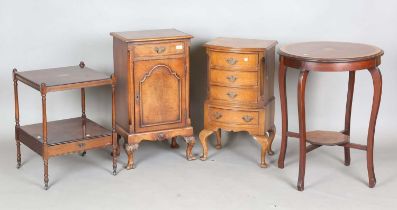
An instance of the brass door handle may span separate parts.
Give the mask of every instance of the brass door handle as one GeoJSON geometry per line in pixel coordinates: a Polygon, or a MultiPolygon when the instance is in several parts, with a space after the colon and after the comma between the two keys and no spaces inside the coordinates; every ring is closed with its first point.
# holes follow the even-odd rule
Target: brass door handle
{"type": "Polygon", "coordinates": [[[251,116],[246,115],[241,118],[246,122],[249,122],[253,120],[254,118],[251,116]]]}
{"type": "Polygon", "coordinates": [[[238,94],[234,92],[228,92],[227,95],[229,98],[234,99],[238,94]]]}
{"type": "Polygon", "coordinates": [[[231,65],[234,65],[239,61],[233,58],[228,58],[227,57],[226,62],[231,65]]]}
{"type": "Polygon", "coordinates": [[[216,112],[212,115],[214,115],[215,119],[220,119],[222,116],[222,114],[218,112],[216,112]]]}
{"type": "Polygon", "coordinates": [[[229,81],[230,82],[235,82],[237,79],[237,77],[233,75],[230,75],[226,77],[229,81]]]}
{"type": "Polygon", "coordinates": [[[160,54],[166,51],[164,50],[167,48],[163,47],[155,47],[154,50],[157,54],[160,54]]]}

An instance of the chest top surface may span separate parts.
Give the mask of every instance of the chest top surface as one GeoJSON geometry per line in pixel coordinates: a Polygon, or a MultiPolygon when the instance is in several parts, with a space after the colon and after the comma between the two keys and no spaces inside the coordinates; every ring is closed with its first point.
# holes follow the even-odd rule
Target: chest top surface
{"type": "Polygon", "coordinates": [[[383,55],[383,50],[377,47],[369,45],[356,43],[342,42],[304,42],[302,43],[297,43],[286,45],[280,48],[279,53],[281,55],[305,61],[322,62],[349,62],[365,60],[375,58],[383,55]]]}
{"type": "Polygon", "coordinates": [[[249,39],[233,38],[219,37],[206,43],[204,46],[208,48],[221,49],[229,48],[234,49],[246,50],[263,51],[270,48],[274,47],[277,43],[277,41],[273,40],[265,40],[249,39]]]}
{"type": "Polygon", "coordinates": [[[175,29],[160,29],[156,30],[149,30],[135,31],[115,32],[111,32],[110,35],[119,39],[125,42],[130,42],[151,41],[163,40],[182,39],[188,39],[193,37],[193,36],[175,29]]]}

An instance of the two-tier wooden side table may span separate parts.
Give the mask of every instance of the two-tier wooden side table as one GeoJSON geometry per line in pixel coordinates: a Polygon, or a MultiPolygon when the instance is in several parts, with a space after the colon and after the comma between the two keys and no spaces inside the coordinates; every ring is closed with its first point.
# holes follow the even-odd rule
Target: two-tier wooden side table
{"type": "Polygon", "coordinates": [[[275,47],[278,41],[270,40],[240,39],[238,38],[225,38],[221,37],[213,40],[205,44],[208,57],[208,77],[207,98],[204,105],[204,129],[200,132],[199,137],[204,150],[200,160],[206,160],[208,156],[208,151],[207,140],[209,135],[215,133],[217,141],[217,149],[221,149],[221,130],[237,132],[240,131],[247,131],[261,146],[261,159],[260,166],[266,169],[267,165],[265,159],[266,153],[272,155],[275,153],[270,149],[275,135],[274,116],[274,108],[275,104],[274,89],[275,47]]]}
{"type": "MultiPolygon", "coordinates": [[[[17,168],[21,168],[21,155],[20,144],[22,143],[35,152],[43,157],[44,165],[44,189],[48,190],[48,158],[78,152],[84,152],[88,150],[112,146],[114,154],[118,151],[117,136],[115,129],[115,99],[114,95],[116,80],[114,76],[109,76],[86,67],[82,61],[79,66],[75,66],[29,71],[19,72],[14,68],[13,74],[15,101],[15,134],[17,149],[17,168]],[[86,117],[85,106],[85,88],[103,86],[106,85],[112,85],[112,129],[111,131],[97,124],[86,117]],[[81,89],[81,94],[82,116],[75,118],[47,122],[47,118],[46,99],[47,93],[57,91],[70,90],[72,89],[81,89]],[[18,80],[19,81],[41,92],[42,100],[42,123],[21,126],[19,120],[18,80]]],[[[117,156],[113,155],[113,175],[116,175],[117,165],[117,156]]]]}
{"type": "Polygon", "coordinates": [[[338,42],[309,42],[292,44],[280,48],[279,85],[282,116],[282,136],[281,149],[278,164],[279,168],[284,168],[284,162],[286,151],[288,137],[300,138],[299,176],[297,186],[299,191],[304,191],[304,181],[306,158],[307,153],[323,145],[336,145],[344,147],[345,159],[345,166],[350,165],[350,148],[367,151],[367,167],[369,179],[369,188],[375,187],[376,181],[373,160],[374,138],[376,121],[381,99],[382,87],[382,78],[381,73],[378,67],[381,62],[382,50],[373,46],[362,44],[338,42]],[[349,77],[344,129],[340,132],[328,131],[306,131],[305,108],[305,91],[307,78],[310,71],[323,72],[349,72],[349,77]],[[368,69],[372,77],[374,92],[367,139],[367,145],[354,144],[350,142],[350,124],[355,76],[357,70],[368,69]],[[286,75],[288,67],[300,70],[297,93],[298,99],[299,133],[288,131],[287,97],[286,99],[286,75]],[[308,147],[306,143],[310,144],[308,147]]]}

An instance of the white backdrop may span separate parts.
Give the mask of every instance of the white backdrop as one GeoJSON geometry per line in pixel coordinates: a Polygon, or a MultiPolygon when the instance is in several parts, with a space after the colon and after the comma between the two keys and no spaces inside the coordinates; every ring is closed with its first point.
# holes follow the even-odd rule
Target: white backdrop
{"type": "MultiPolygon", "coordinates": [[[[1,113],[0,140],[14,145],[13,137],[14,115],[11,70],[16,66],[20,71],[61,66],[76,65],[83,59],[87,66],[109,74],[113,72],[112,39],[108,32],[117,31],[170,28],[175,28],[193,35],[191,54],[191,74],[192,78],[191,91],[192,114],[193,123],[197,131],[202,128],[202,109],[206,87],[206,61],[202,44],[218,36],[264,39],[277,39],[280,45],[296,42],[321,40],[359,42],[376,45],[385,51],[381,65],[384,81],[382,101],[377,125],[376,144],[387,144],[396,145],[391,140],[396,136],[396,112],[397,101],[395,95],[397,84],[397,45],[396,12],[397,2],[390,0],[321,0],[280,0],[276,1],[254,0],[239,1],[221,0],[207,0],[193,1],[179,0],[157,1],[152,0],[138,1],[73,0],[63,1],[38,0],[32,1],[0,0],[0,107],[1,113]]],[[[343,126],[348,74],[336,74],[314,73],[309,76],[307,92],[307,109],[308,129],[330,129],[341,130],[343,126]]],[[[372,85],[368,71],[362,71],[357,75],[352,118],[352,132],[359,142],[364,142],[367,129],[372,98],[372,85]]],[[[48,120],[80,116],[80,99],[78,90],[60,93],[51,93],[48,97],[48,120]]],[[[90,89],[87,94],[87,115],[110,126],[110,89],[106,88],[90,89]]],[[[21,124],[40,122],[41,113],[39,93],[20,84],[21,124]]],[[[297,71],[288,74],[290,125],[292,130],[297,129],[296,113],[296,93],[297,71]]],[[[276,125],[281,131],[278,95],[278,84],[276,81],[276,125]]]]}

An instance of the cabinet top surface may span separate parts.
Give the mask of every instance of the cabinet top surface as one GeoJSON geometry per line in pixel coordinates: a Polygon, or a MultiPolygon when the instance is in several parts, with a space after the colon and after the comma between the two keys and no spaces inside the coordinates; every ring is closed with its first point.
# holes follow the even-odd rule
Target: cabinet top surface
{"type": "Polygon", "coordinates": [[[342,62],[357,61],[375,58],[383,55],[383,50],[377,47],[369,45],[356,43],[342,42],[304,42],[302,43],[296,43],[283,46],[280,48],[279,53],[280,55],[300,60],[318,62],[342,62]]]}
{"type": "Polygon", "coordinates": [[[111,32],[110,35],[119,39],[125,42],[149,41],[161,40],[180,39],[192,38],[193,36],[190,35],[175,29],[159,29],[157,30],[151,30],[135,31],[115,32],[111,32]]]}
{"type": "Polygon", "coordinates": [[[109,76],[104,73],[96,71],[86,67],[82,68],[79,66],[70,66],[68,67],[53,68],[45,69],[28,71],[20,72],[15,72],[18,79],[26,80],[36,86],[40,87],[40,85],[44,83],[46,87],[61,86],[79,83],[99,81],[100,80],[108,80],[110,85],[113,79],[109,76]]]}
{"type": "Polygon", "coordinates": [[[273,40],[263,40],[251,39],[231,38],[220,37],[206,43],[204,46],[208,48],[225,48],[242,49],[253,50],[262,51],[269,48],[274,47],[277,43],[277,41],[273,40]]]}

